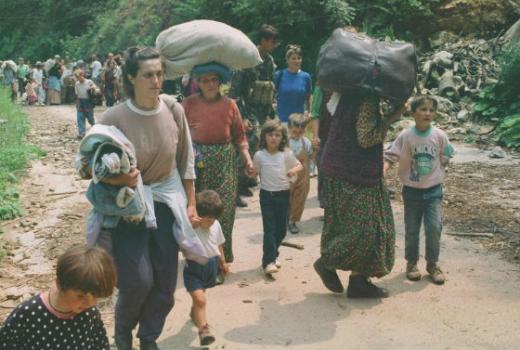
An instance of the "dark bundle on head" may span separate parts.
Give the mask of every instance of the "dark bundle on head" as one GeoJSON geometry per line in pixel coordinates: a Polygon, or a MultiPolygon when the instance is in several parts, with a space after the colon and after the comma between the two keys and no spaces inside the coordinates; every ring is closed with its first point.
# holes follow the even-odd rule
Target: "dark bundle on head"
{"type": "Polygon", "coordinates": [[[112,295],[116,282],[116,271],[112,259],[103,249],[95,247],[91,248],[84,246],[76,246],[67,250],[64,254],[59,257],[56,270],[57,282],[60,290],[78,290],[85,293],[89,293],[96,297],[103,298],[112,295]]]}
{"type": "Polygon", "coordinates": [[[219,218],[222,213],[224,208],[223,203],[220,197],[216,191],[210,190],[206,190],[200,192],[196,194],[196,206],[197,212],[200,217],[219,218]]]}
{"type": "Polygon", "coordinates": [[[154,48],[149,47],[141,48],[134,47],[126,50],[124,60],[123,69],[123,85],[125,93],[128,97],[133,98],[135,97],[134,87],[132,83],[129,78],[129,76],[136,77],[138,71],[140,67],[140,62],[152,59],[156,59],[160,58],[160,53],[154,48]]]}

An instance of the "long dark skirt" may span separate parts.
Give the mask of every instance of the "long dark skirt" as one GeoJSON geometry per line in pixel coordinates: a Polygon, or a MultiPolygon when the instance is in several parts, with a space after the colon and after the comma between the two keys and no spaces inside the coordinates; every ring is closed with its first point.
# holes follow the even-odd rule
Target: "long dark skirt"
{"type": "Polygon", "coordinates": [[[388,193],[383,183],[375,186],[356,185],[329,177],[324,177],[323,185],[325,201],[325,219],[321,241],[321,252],[322,260],[326,266],[332,269],[338,269],[358,272],[368,277],[381,277],[388,274],[393,269],[395,254],[395,230],[392,210],[388,193]]]}
{"type": "Polygon", "coordinates": [[[236,158],[236,150],[232,144],[218,145],[199,145],[198,146],[203,156],[203,168],[197,170],[196,188],[197,192],[204,190],[214,190],[219,194],[224,205],[224,209],[223,213],[219,219],[225,239],[224,250],[225,258],[227,262],[232,262],[234,259],[232,248],[232,232],[235,219],[236,201],[238,186],[238,174],[236,158]]]}

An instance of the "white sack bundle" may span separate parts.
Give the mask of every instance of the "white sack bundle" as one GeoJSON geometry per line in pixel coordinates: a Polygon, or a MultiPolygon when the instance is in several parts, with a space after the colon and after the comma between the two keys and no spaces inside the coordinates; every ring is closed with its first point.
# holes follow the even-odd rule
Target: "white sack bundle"
{"type": "Polygon", "coordinates": [[[156,39],[156,47],[164,57],[166,68],[166,79],[174,79],[190,72],[194,66],[211,62],[218,62],[232,69],[242,69],[254,67],[262,62],[257,48],[251,40],[241,31],[226,24],[210,20],[195,20],[171,27],[161,32],[156,39]]]}

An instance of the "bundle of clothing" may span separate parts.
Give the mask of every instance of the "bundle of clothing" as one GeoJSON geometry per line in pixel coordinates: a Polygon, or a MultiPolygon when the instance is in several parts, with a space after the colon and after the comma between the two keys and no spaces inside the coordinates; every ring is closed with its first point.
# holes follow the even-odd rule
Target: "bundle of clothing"
{"type": "Polygon", "coordinates": [[[87,198],[93,207],[87,218],[87,246],[94,246],[102,241],[102,245],[109,250],[111,249],[111,238],[101,234],[107,232],[102,229],[116,228],[120,220],[135,222],[145,221],[147,229],[157,229],[157,223],[154,210],[154,200],[168,205],[175,217],[173,231],[175,238],[184,252],[189,252],[198,263],[205,264],[208,260],[207,254],[201,242],[192,226],[187,214],[187,199],[179,172],[175,170],[170,177],[159,183],[144,185],[139,174],[137,186],[133,189],[127,186],[118,186],[107,184],[101,180],[114,175],[130,172],[133,167],[137,167],[137,161],[133,145],[119,129],[114,126],[96,124],[89,131],[82,141],[75,163],[76,170],[83,179],[92,178],[86,193],[87,198]]]}

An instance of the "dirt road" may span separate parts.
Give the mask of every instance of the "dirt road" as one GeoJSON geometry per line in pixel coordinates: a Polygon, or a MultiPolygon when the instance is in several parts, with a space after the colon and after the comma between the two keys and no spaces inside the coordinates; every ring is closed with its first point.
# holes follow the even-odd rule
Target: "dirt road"
{"type": "MultiPolygon", "coordinates": [[[[503,349],[520,349],[520,265],[515,262],[515,249],[518,238],[520,166],[518,160],[510,156],[503,160],[490,161],[484,152],[458,144],[459,153],[449,175],[445,205],[447,226],[444,231],[490,232],[494,234],[493,238],[469,239],[446,235],[442,237],[441,264],[448,279],[444,286],[435,286],[425,277],[415,284],[406,280],[404,274],[403,210],[398,194],[393,203],[397,231],[396,264],[392,273],[377,282],[391,291],[391,297],[383,300],[351,300],[342,295],[333,295],[324,288],[311,266],[319,254],[322,210],[318,208],[314,180],[301,227],[304,232],[298,235],[289,235],[287,240],[305,245],[304,251],[282,247],[281,256],[282,268],[274,281],[266,280],[260,270],[262,230],[257,192],[248,202],[250,207],[238,210],[234,234],[236,261],[232,266],[232,273],[224,285],[209,290],[209,321],[217,337],[214,349],[503,349]]],[[[1,243],[11,254],[0,263],[0,315],[3,319],[22,298],[46,288],[53,278],[52,271],[56,256],[72,244],[83,242],[84,217],[89,207],[83,194],[88,182],[79,180],[71,165],[78,143],[75,139],[75,111],[73,106],[27,108],[32,126],[30,140],[48,152],[47,157],[33,163],[21,189],[23,203],[26,213],[22,218],[2,224],[3,233],[1,243]]],[[[189,319],[190,300],[179,278],[175,308],[169,317],[159,345],[165,350],[199,348],[196,332],[189,319]]],[[[108,328],[113,326],[112,304],[107,302],[102,305],[103,316],[108,328]]],[[[349,275],[341,272],[341,277],[345,282],[349,275]]],[[[419,267],[424,272],[424,261],[419,267]]]]}

